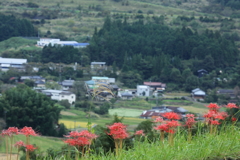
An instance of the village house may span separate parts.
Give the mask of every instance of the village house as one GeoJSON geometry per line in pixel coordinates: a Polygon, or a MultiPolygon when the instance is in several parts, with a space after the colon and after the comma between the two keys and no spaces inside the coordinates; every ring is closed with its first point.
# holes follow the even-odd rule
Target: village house
{"type": "Polygon", "coordinates": [[[153,91],[152,90],[149,86],[145,85],[137,85],[137,91],[136,95],[139,96],[146,96],[147,97],[152,96],[153,91]]]}
{"type": "Polygon", "coordinates": [[[134,96],[133,95],[131,91],[127,90],[123,91],[119,91],[118,93],[118,97],[119,97],[124,100],[132,100],[134,96]]]}
{"type": "Polygon", "coordinates": [[[198,88],[197,88],[193,90],[192,90],[191,94],[192,98],[202,100],[205,98],[206,94],[205,92],[198,88]]]}
{"type": "Polygon", "coordinates": [[[150,87],[154,90],[164,91],[166,87],[166,84],[159,82],[144,82],[144,85],[146,85],[150,87]]]}
{"type": "Polygon", "coordinates": [[[223,95],[231,98],[232,99],[236,98],[237,96],[234,90],[232,89],[220,89],[218,90],[217,91],[218,96],[219,95],[223,95]]]}
{"type": "Polygon", "coordinates": [[[0,66],[2,71],[7,71],[11,68],[17,69],[17,70],[21,71],[25,71],[25,67],[27,63],[27,59],[10,58],[4,58],[0,57],[0,66]]]}
{"type": "Polygon", "coordinates": [[[103,70],[107,70],[106,62],[91,62],[91,69],[93,70],[97,70],[102,69],[103,70]]]}
{"type": "Polygon", "coordinates": [[[73,88],[73,87],[75,80],[65,80],[61,82],[58,82],[60,83],[58,84],[62,86],[62,90],[68,90],[72,88],[73,88]]]}
{"type": "Polygon", "coordinates": [[[20,79],[23,83],[25,81],[23,80],[29,79],[27,80],[31,80],[35,82],[36,81],[41,81],[45,82],[45,78],[44,78],[41,76],[21,76],[20,79]]]}
{"type": "Polygon", "coordinates": [[[140,116],[141,118],[148,119],[154,119],[159,117],[163,117],[163,114],[169,112],[174,112],[180,115],[182,118],[185,117],[185,116],[188,111],[183,108],[179,107],[165,106],[155,106],[157,107],[152,107],[152,109],[143,111],[141,115],[140,116]]]}
{"type": "Polygon", "coordinates": [[[63,100],[68,100],[69,103],[73,105],[74,104],[75,104],[76,99],[76,95],[73,93],[68,91],[56,90],[41,90],[42,93],[46,95],[51,97],[52,100],[60,101],[63,100]]]}

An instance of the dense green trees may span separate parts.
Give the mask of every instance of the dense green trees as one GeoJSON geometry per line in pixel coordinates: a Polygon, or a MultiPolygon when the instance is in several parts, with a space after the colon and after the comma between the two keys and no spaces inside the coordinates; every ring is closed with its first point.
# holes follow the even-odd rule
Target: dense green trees
{"type": "Polygon", "coordinates": [[[67,64],[76,62],[81,63],[81,54],[78,49],[77,49],[72,46],[62,46],[64,47],[58,46],[54,46],[48,45],[50,46],[45,46],[42,51],[42,62],[46,63],[50,62],[57,63],[65,63],[67,64]]]}
{"type": "MultiPolygon", "coordinates": [[[[233,41],[226,39],[220,35],[219,31],[214,32],[210,30],[207,30],[201,34],[193,31],[189,28],[184,27],[180,29],[171,29],[163,24],[149,23],[144,24],[142,20],[130,24],[125,21],[113,21],[108,17],[105,22],[102,29],[98,31],[96,30],[91,40],[90,45],[86,50],[90,55],[91,61],[102,61],[107,62],[108,65],[113,65],[113,62],[116,62],[117,67],[122,69],[119,78],[126,86],[132,87],[144,80],[156,80],[164,82],[171,82],[179,85],[187,81],[187,73],[192,76],[188,80],[189,85],[193,79],[193,76],[197,76],[197,71],[204,68],[209,73],[217,69],[223,69],[227,67],[234,67],[236,62],[239,58],[239,53],[237,48],[233,41]]],[[[204,84],[199,82],[193,86],[204,84]]]]}
{"type": "Polygon", "coordinates": [[[12,15],[8,16],[3,14],[0,14],[0,41],[6,40],[7,39],[11,37],[22,36],[32,36],[36,34],[34,27],[31,22],[25,19],[18,19],[14,16],[12,15]]]}
{"type": "Polygon", "coordinates": [[[48,97],[40,93],[38,93],[29,88],[25,85],[18,85],[17,87],[6,91],[0,99],[0,116],[6,119],[7,126],[14,126],[19,127],[30,126],[38,132],[43,135],[56,136],[63,136],[58,134],[58,121],[60,113],[60,109],[56,106],[55,106],[53,101],[48,97]]]}

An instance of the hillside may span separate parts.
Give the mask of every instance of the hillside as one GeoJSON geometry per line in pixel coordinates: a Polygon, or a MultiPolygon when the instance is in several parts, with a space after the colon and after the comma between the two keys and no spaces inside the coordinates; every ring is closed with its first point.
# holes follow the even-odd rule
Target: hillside
{"type": "Polygon", "coordinates": [[[108,14],[114,19],[118,19],[123,20],[125,16],[130,22],[140,18],[147,22],[147,21],[151,21],[153,16],[156,17],[163,15],[167,24],[173,27],[184,26],[189,26],[193,29],[202,32],[207,28],[215,30],[215,29],[219,29],[223,32],[238,33],[239,24],[239,19],[235,17],[233,22],[227,23],[222,22],[206,23],[198,20],[200,16],[207,16],[211,18],[215,17],[216,19],[228,17],[238,14],[238,11],[227,7],[223,7],[219,9],[219,5],[210,2],[206,0],[180,0],[176,1],[170,0],[166,1],[146,0],[90,0],[86,1],[64,0],[55,0],[49,1],[45,0],[41,1],[15,0],[6,1],[0,0],[0,12],[5,14],[14,15],[20,18],[28,18],[34,23],[39,32],[37,33],[41,37],[57,37],[63,39],[71,39],[79,41],[86,41],[92,36],[95,27],[102,27],[105,18],[108,14]],[[179,16],[186,16],[188,17],[195,16],[195,20],[191,21],[183,18],[176,18],[179,16]]]}

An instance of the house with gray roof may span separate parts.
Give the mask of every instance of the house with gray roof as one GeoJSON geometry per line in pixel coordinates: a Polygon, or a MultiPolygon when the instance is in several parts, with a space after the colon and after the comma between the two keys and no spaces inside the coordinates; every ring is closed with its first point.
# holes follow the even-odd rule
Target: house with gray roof
{"type": "Polygon", "coordinates": [[[192,98],[197,99],[204,99],[206,95],[206,93],[200,89],[199,88],[195,88],[197,89],[192,90],[191,94],[192,98]]]}
{"type": "Polygon", "coordinates": [[[64,90],[68,90],[73,87],[75,80],[65,80],[61,82],[58,83],[62,86],[63,91],[64,90]]]}
{"type": "Polygon", "coordinates": [[[91,62],[91,69],[94,70],[102,69],[105,70],[107,69],[106,62],[91,62]]]}
{"type": "Polygon", "coordinates": [[[14,68],[20,71],[25,71],[25,66],[27,63],[27,59],[10,58],[4,58],[0,57],[0,66],[2,71],[7,71],[11,68],[14,68]]]}

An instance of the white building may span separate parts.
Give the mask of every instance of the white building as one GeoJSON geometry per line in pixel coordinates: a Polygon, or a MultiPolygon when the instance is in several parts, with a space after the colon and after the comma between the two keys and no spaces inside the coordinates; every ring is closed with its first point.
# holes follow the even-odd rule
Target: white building
{"type": "Polygon", "coordinates": [[[53,47],[54,45],[65,46],[73,46],[75,48],[84,48],[88,46],[90,44],[88,43],[79,43],[76,41],[60,41],[60,39],[43,38],[42,38],[40,38],[40,41],[37,41],[37,45],[40,46],[48,46],[50,43],[53,47]]]}
{"type": "Polygon", "coordinates": [[[21,71],[25,71],[25,64],[27,64],[27,59],[23,59],[11,58],[4,58],[0,57],[0,66],[2,71],[7,71],[11,68],[13,68],[17,69],[21,71]]]}
{"type": "Polygon", "coordinates": [[[42,92],[43,94],[50,95],[52,100],[56,100],[58,101],[65,100],[69,100],[67,101],[71,104],[74,104],[76,100],[76,95],[73,93],[68,91],[56,90],[42,90],[42,92]]]}
{"type": "Polygon", "coordinates": [[[146,96],[147,97],[152,95],[152,91],[150,87],[146,85],[137,85],[137,94],[135,95],[140,96],[146,96]]]}
{"type": "Polygon", "coordinates": [[[45,38],[40,38],[40,41],[37,41],[37,45],[40,46],[48,46],[50,44],[54,45],[55,43],[60,42],[60,39],[45,38]]]}

